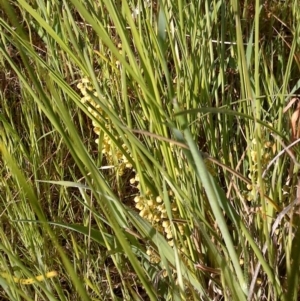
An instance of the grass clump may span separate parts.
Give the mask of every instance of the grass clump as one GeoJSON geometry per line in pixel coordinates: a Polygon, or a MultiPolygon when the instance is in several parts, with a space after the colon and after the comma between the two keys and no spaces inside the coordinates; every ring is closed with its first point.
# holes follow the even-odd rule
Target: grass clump
{"type": "Polygon", "coordinates": [[[1,135],[0,143],[1,199],[0,288],[1,298],[10,300],[297,300],[299,281],[299,243],[298,212],[294,205],[298,203],[298,101],[299,78],[298,45],[299,21],[298,2],[261,1],[203,1],[187,3],[180,1],[68,1],[1,1],[0,25],[1,135]]]}

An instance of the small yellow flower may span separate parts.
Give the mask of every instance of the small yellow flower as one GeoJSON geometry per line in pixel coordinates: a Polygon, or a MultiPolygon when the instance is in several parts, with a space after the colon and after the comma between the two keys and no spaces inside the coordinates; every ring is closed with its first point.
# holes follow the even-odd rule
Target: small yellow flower
{"type": "Polygon", "coordinates": [[[161,203],[162,201],[162,199],[159,195],[158,197],[157,195],[156,200],[157,203],[161,203]]]}
{"type": "Polygon", "coordinates": [[[160,216],[161,218],[162,219],[167,218],[167,213],[166,212],[162,212],[160,216]]]}
{"type": "Polygon", "coordinates": [[[146,252],[147,255],[151,256],[152,255],[152,251],[149,249],[147,249],[146,252]]]}
{"type": "Polygon", "coordinates": [[[83,84],[84,83],[80,82],[77,84],[77,88],[81,90],[84,88],[83,84]]]}
{"type": "Polygon", "coordinates": [[[184,226],[180,224],[179,226],[178,224],[178,228],[181,235],[185,234],[184,233],[184,226]]]}
{"type": "Polygon", "coordinates": [[[99,137],[101,131],[102,130],[98,127],[96,127],[95,126],[94,131],[99,137]]]}
{"type": "Polygon", "coordinates": [[[135,206],[136,209],[141,210],[145,207],[144,206],[142,203],[137,203],[135,206]]]}
{"type": "Polygon", "coordinates": [[[264,144],[264,148],[269,148],[273,145],[272,144],[270,141],[266,141],[264,144]]]}
{"type": "Polygon", "coordinates": [[[167,238],[168,239],[172,239],[173,237],[172,233],[170,231],[169,234],[168,232],[166,236],[167,238]]]}
{"type": "Polygon", "coordinates": [[[147,217],[148,220],[151,221],[153,220],[153,214],[150,212],[147,217]]]}
{"type": "Polygon", "coordinates": [[[168,228],[170,226],[170,222],[168,221],[163,221],[162,225],[164,228],[168,228]]]}
{"type": "Polygon", "coordinates": [[[252,149],[251,154],[252,161],[256,163],[257,161],[257,152],[253,150],[252,149]]]}
{"type": "Polygon", "coordinates": [[[142,217],[146,217],[148,214],[148,209],[144,208],[140,211],[139,215],[142,217]]]}
{"type": "Polygon", "coordinates": [[[147,202],[148,206],[151,207],[155,204],[154,203],[152,199],[149,199],[147,202]]]}

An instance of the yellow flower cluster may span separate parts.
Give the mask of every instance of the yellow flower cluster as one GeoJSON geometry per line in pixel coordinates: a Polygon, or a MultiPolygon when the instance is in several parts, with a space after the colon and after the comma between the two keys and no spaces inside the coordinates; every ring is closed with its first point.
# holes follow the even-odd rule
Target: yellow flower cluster
{"type": "MultiPolygon", "coordinates": [[[[269,141],[265,141],[261,142],[263,146],[261,149],[261,156],[260,163],[263,171],[265,169],[275,153],[276,149],[276,144],[269,141]]],[[[257,177],[258,166],[257,168],[258,160],[258,155],[256,150],[256,146],[257,142],[255,138],[252,141],[250,153],[252,163],[252,167],[249,168],[249,172],[248,177],[252,182],[252,184],[257,184],[257,180],[258,176],[257,177]]],[[[250,191],[244,195],[248,201],[254,200],[257,194],[257,193],[253,186],[254,185],[247,185],[247,189],[250,191]]]]}
{"type": "MultiPolygon", "coordinates": [[[[116,167],[117,172],[121,175],[123,174],[126,168],[132,168],[132,166],[124,154],[117,146],[116,148],[109,134],[108,136],[107,131],[112,132],[114,128],[111,122],[99,104],[93,99],[98,98],[97,93],[90,82],[88,78],[83,78],[77,86],[83,96],[81,102],[87,105],[88,111],[92,114],[94,118],[92,121],[94,127],[94,131],[99,137],[102,132],[102,152],[106,159],[107,163],[116,167]],[[98,122],[103,119],[105,122],[106,131],[100,128],[98,122]]],[[[168,217],[166,208],[162,198],[159,196],[154,196],[150,190],[147,190],[146,193],[141,194],[140,180],[137,173],[134,178],[130,180],[130,183],[136,187],[140,191],[139,195],[134,198],[136,208],[139,212],[140,216],[149,221],[155,229],[165,236],[171,246],[174,246],[172,227],[168,217]]],[[[173,219],[180,217],[177,206],[171,191],[169,193],[169,197],[172,204],[171,207],[173,219]]],[[[148,249],[147,254],[149,255],[150,261],[156,263],[160,261],[159,257],[152,249],[148,249]]],[[[179,233],[184,234],[184,224],[178,224],[179,233]]],[[[122,146],[127,153],[128,148],[124,143],[122,146]]],[[[94,141],[99,144],[99,138],[94,141]]]]}
{"type": "MultiPolygon", "coordinates": [[[[154,196],[150,190],[147,190],[143,196],[139,195],[134,198],[135,206],[139,211],[140,216],[144,218],[150,222],[155,229],[164,235],[167,239],[170,246],[174,245],[172,229],[163,200],[160,196],[154,196]]],[[[172,191],[169,191],[169,198],[172,203],[171,207],[173,219],[179,217],[178,209],[176,203],[172,200],[173,196],[172,191]]],[[[146,250],[150,258],[150,261],[156,263],[160,261],[159,257],[150,249],[146,250]]],[[[135,184],[137,189],[141,191],[138,174],[130,180],[130,184],[135,184]]],[[[184,233],[184,228],[183,224],[179,224],[178,228],[182,236],[184,233]]]]}
{"type": "MultiPolygon", "coordinates": [[[[94,89],[90,82],[88,78],[83,78],[80,83],[78,83],[77,87],[81,92],[82,95],[81,102],[88,105],[87,107],[89,112],[96,118],[91,121],[94,127],[94,131],[99,137],[102,131],[102,130],[99,126],[97,120],[103,119],[107,121],[105,126],[107,130],[114,129],[109,119],[105,114],[99,104],[93,100],[92,95],[97,98],[98,96],[97,92],[94,89]]],[[[103,132],[102,147],[102,152],[106,159],[108,164],[115,166],[117,171],[119,175],[123,174],[126,168],[132,168],[132,165],[122,151],[118,148],[114,147],[112,140],[109,135],[105,132],[103,132]]],[[[124,143],[122,146],[125,151],[128,150],[127,146],[124,143]]],[[[99,142],[98,137],[95,141],[98,145],[99,142]]]]}
{"type": "Polygon", "coordinates": [[[58,275],[57,271],[53,271],[55,270],[48,272],[44,275],[40,275],[36,276],[33,278],[20,278],[11,276],[9,273],[5,272],[0,272],[0,276],[5,279],[10,280],[11,280],[12,278],[13,282],[18,283],[25,285],[29,285],[39,282],[45,281],[46,278],[50,278],[57,277],[58,275]]]}

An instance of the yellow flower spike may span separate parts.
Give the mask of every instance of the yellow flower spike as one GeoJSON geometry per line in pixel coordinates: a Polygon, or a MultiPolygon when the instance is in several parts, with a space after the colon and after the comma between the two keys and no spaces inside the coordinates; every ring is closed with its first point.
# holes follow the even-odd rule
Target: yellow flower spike
{"type": "MultiPolygon", "coordinates": [[[[40,282],[45,280],[47,278],[52,278],[57,276],[58,275],[57,271],[50,271],[44,275],[40,275],[33,278],[29,278],[27,279],[23,278],[13,277],[13,281],[16,283],[19,283],[25,285],[30,285],[36,282],[40,282]]],[[[11,278],[9,277],[11,276],[7,273],[0,273],[0,277],[7,279],[11,278]]]]}

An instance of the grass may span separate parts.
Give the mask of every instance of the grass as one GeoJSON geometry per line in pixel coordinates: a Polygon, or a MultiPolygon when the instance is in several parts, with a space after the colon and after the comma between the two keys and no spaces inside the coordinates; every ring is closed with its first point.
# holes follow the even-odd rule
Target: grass
{"type": "Polygon", "coordinates": [[[299,68],[299,1],[191,1],[109,1],[1,0],[0,5],[0,95],[1,103],[0,118],[1,184],[0,299],[6,300],[299,300],[299,215],[297,207],[298,187],[298,170],[299,68]],[[288,109],[291,99],[295,103],[288,109]]]}

